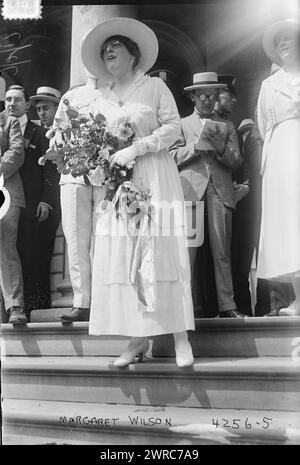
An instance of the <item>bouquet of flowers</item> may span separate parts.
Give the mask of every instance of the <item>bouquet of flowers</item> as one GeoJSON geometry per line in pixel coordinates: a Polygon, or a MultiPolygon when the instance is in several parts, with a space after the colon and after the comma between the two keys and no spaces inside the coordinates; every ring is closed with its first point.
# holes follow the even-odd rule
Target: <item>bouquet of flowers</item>
{"type": "MultiPolygon", "coordinates": [[[[141,192],[132,184],[133,163],[122,166],[115,164],[111,167],[110,157],[118,151],[131,145],[136,135],[126,117],[116,124],[109,124],[103,114],[91,115],[81,115],[74,108],[70,107],[69,101],[65,99],[64,103],[69,119],[69,123],[55,129],[50,129],[45,135],[50,139],[54,138],[53,149],[40,158],[39,163],[44,165],[47,160],[54,161],[60,173],[69,174],[75,177],[83,176],[86,183],[106,187],[106,193],[105,200],[111,201],[122,192],[122,199],[126,193],[126,204],[128,208],[128,213],[132,214],[135,207],[136,214],[142,211],[147,212],[150,201],[150,193],[146,191],[141,192]]],[[[114,204],[118,212],[118,202],[116,198],[114,204]]]]}

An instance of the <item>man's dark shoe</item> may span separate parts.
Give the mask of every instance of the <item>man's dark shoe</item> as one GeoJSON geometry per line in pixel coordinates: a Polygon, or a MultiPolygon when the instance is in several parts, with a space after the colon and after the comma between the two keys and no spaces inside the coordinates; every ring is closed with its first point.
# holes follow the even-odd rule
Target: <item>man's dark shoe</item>
{"type": "Polygon", "coordinates": [[[8,311],[9,315],[9,319],[8,323],[10,323],[14,325],[22,325],[26,324],[27,320],[25,313],[23,308],[18,306],[12,306],[8,311]]]}
{"type": "Polygon", "coordinates": [[[222,318],[245,318],[245,315],[243,315],[236,310],[228,310],[230,311],[225,311],[219,312],[219,317],[222,318]]]}
{"type": "Polygon", "coordinates": [[[62,320],[62,322],[66,322],[85,321],[89,321],[90,312],[90,308],[82,308],[74,307],[69,314],[64,314],[59,316],[58,318],[62,320]]]}

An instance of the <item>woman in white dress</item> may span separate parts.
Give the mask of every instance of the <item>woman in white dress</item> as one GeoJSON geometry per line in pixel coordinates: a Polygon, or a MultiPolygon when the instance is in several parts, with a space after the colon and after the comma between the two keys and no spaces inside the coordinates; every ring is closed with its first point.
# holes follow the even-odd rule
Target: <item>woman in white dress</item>
{"type": "Polygon", "coordinates": [[[293,20],[287,20],[272,24],[264,34],[263,43],[264,49],[267,55],[272,61],[280,66],[279,70],[263,81],[259,97],[257,110],[258,124],[261,136],[264,140],[261,171],[263,177],[262,206],[262,217],[257,272],[258,278],[275,279],[282,281],[290,280],[294,288],[296,299],[289,307],[280,311],[280,315],[300,315],[300,55],[299,51],[300,35],[300,27],[298,22],[293,20]]]}
{"type": "Polygon", "coordinates": [[[111,158],[111,164],[131,166],[134,162],[133,183],[141,190],[149,189],[152,195],[151,200],[155,206],[174,206],[177,213],[171,226],[159,224],[156,209],[154,235],[142,239],[143,248],[137,250],[135,237],[121,232],[123,219],[116,221],[115,212],[111,204],[104,211],[99,205],[96,229],[92,284],[92,298],[89,331],[91,335],[123,335],[131,337],[128,347],[114,363],[117,367],[125,366],[134,361],[135,357],[148,351],[148,337],[170,333],[174,334],[176,362],[179,367],[192,366],[193,356],[186,330],[194,330],[194,319],[190,285],[189,257],[187,252],[183,195],[177,167],[168,150],[180,134],[180,120],[173,96],[162,80],[158,78],[151,78],[143,74],[154,65],[158,52],[158,41],[153,31],[141,22],[128,18],[112,18],[93,28],[86,36],[82,43],[82,60],[86,68],[103,83],[110,81],[102,90],[102,95],[94,104],[94,114],[102,113],[110,124],[127,118],[135,132],[136,140],[132,145],[115,153],[111,158]],[[132,280],[133,256],[142,261],[132,280]]]}

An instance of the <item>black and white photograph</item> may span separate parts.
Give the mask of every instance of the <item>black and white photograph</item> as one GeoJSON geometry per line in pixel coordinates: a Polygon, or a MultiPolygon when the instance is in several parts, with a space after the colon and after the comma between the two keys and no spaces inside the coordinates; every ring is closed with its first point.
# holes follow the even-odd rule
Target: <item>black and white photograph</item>
{"type": "Polygon", "coordinates": [[[92,446],[97,461],[177,460],[200,461],[204,446],[300,445],[300,0],[198,0],[150,1],[28,0],[1,0],[0,5],[0,246],[1,446],[92,446]]]}

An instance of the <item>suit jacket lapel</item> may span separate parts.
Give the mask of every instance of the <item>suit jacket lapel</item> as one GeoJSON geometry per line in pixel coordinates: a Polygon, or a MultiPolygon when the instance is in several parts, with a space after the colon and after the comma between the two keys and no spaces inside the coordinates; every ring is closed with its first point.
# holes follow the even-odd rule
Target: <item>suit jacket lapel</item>
{"type": "Polygon", "coordinates": [[[24,141],[25,149],[27,149],[32,139],[36,132],[36,129],[35,124],[30,121],[28,121],[25,129],[24,136],[23,135],[24,141]]]}
{"type": "Polygon", "coordinates": [[[199,117],[197,112],[195,110],[190,117],[189,126],[194,135],[198,138],[200,134],[202,127],[202,125],[199,117]]]}
{"type": "Polygon", "coordinates": [[[212,120],[221,122],[225,122],[226,124],[226,120],[222,118],[215,112],[214,111],[212,118],[212,120]]]}
{"type": "Polygon", "coordinates": [[[7,123],[8,115],[7,110],[5,110],[0,113],[0,156],[2,156],[7,149],[7,123]]]}

